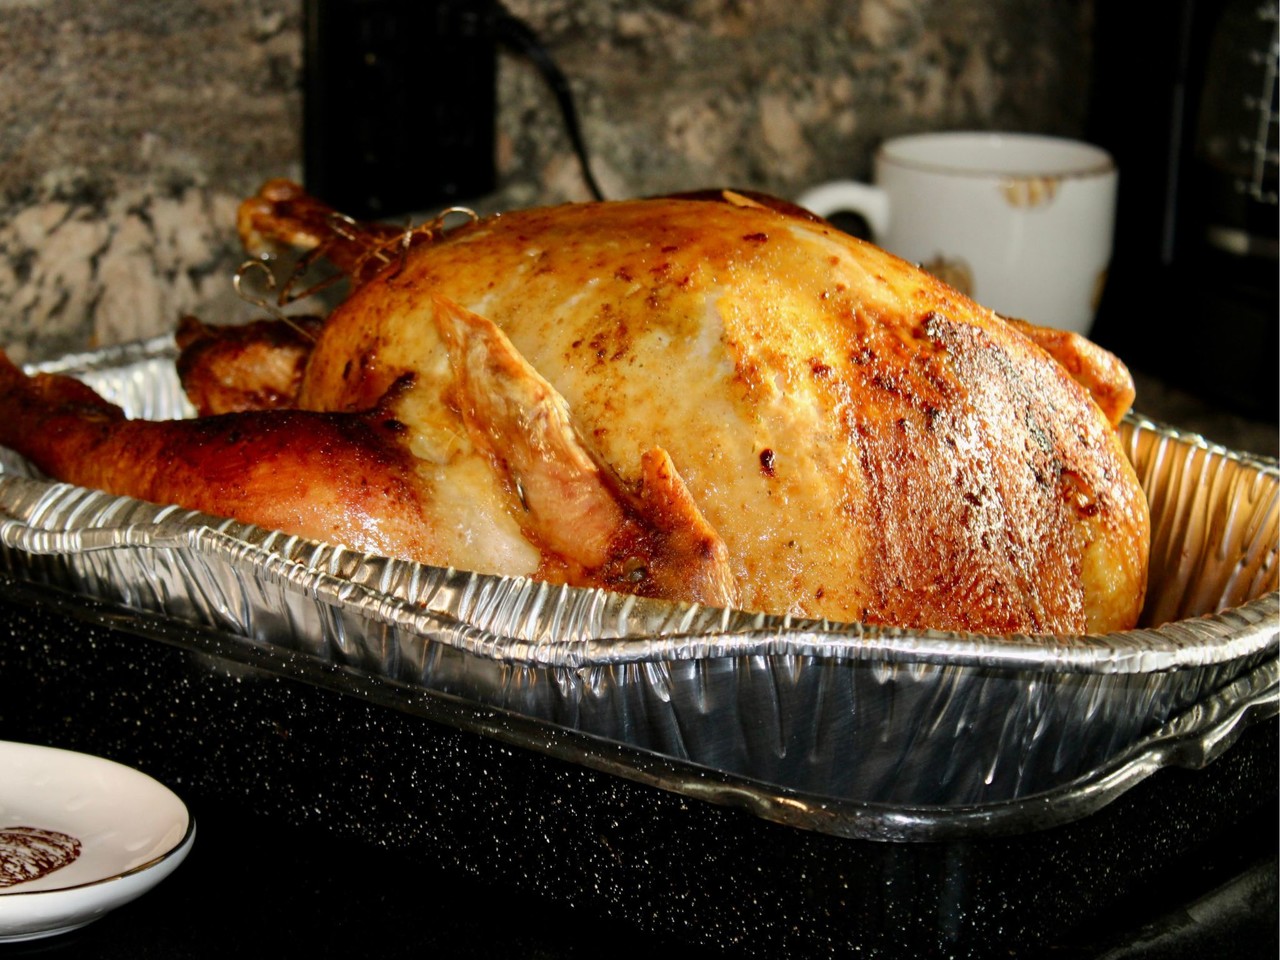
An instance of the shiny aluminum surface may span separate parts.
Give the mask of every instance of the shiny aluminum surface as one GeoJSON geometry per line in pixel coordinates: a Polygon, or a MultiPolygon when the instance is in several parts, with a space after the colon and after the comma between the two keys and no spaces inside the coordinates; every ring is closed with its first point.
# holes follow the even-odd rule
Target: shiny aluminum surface
{"type": "MultiPolygon", "coordinates": [[[[266,656],[324,666],[355,697],[390,683],[406,700],[435,696],[460,725],[472,725],[466,707],[502,718],[498,735],[526,746],[705,799],[744,806],[769,819],[837,835],[913,839],[1032,829],[1084,816],[1163,764],[1203,765],[1229,744],[1241,724],[1276,713],[1280,595],[1276,591],[1280,471],[1275,463],[1229,451],[1135,416],[1123,426],[1125,443],[1153,507],[1152,575],[1143,628],[1105,636],[993,637],[839,624],[672,604],[387,560],[215,518],[44,481],[15,455],[0,450],[0,571],[29,584],[119,604],[161,629],[200,628],[266,656]]],[[[173,344],[164,339],[64,359],[41,368],[76,373],[137,417],[188,416],[173,370],[173,344]]]]}

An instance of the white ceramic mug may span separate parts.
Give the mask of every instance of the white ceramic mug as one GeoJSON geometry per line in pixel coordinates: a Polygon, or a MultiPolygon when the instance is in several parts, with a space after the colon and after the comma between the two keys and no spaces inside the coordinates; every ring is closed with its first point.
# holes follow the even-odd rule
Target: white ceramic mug
{"type": "Polygon", "coordinates": [[[1091,328],[1112,252],[1117,174],[1111,155],[1096,146],[1072,140],[1030,134],[949,132],[907,136],[886,141],[875,155],[874,184],[837,180],[814,187],[797,198],[798,204],[826,218],[842,211],[859,214],[866,220],[878,245],[931,271],[978,302],[1002,314],[1087,335],[1091,328]]]}

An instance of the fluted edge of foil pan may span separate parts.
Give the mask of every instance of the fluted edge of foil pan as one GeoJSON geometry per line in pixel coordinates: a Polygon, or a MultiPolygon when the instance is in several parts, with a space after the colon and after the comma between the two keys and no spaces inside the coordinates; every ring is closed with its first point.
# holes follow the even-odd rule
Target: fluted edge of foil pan
{"type": "MultiPolygon", "coordinates": [[[[567,731],[595,744],[585,755],[600,757],[603,743],[713,772],[722,802],[739,802],[768,817],[829,832],[905,836],[1027,822],[1026,809],[1039,808],[1036,822],[1074,816],[1142,771],[1169,762],[1160,731],[1173,724],[1181,743],[1217,742],[1223,730],[1274,705],[1276,677],[1254,689],[1274,662],[1280,623],[1276,576],[1277,466],[1139,417],[1129,418],[1123,437],[1153,505],[1152,592],[1146,616],[1155,626],[1102,637],[989,637],[808,621],[665,603],[385,560],[223,520],[43,481],[13,455],[0,459],[0,562],[16,577],[208,628],[247,643],[519,717],[548,732],[567,731]],[[1203,705],[1224,696],[1231,702],[1214,711],[1203,705]]],[[[79,374],[137,416],[181,416],[189,412],[172,375],[173,343],[167,338],[64,359],[40,367],[79,374]]],[[[640,777],[640,763],[613,771],[640,777]]]]}
{"type": "MultiPolygon", "coordinates": [[[[368,620],[431,639],[474,656],[501,662],[570,669],[755,656],[803,656],[839,660],[1041,670],[1057,673],[1142,674],[1233,662],[1277,647],[1277,595],[1274,591],[1218,613],[1127,631],[1097,635],[981,635],[796,618],[660,601],[382,558],[172,506],[162,506],[0,471],[0,546],[30,558],[67,559],[88,583],[97,583],[109,597],[114,577],[141,554],[173,553],[208,558],[329,605],[357,610],[368,620]],[[110,571],[111,553],[122,570],[110,571]]],[[[239,629],[250,626],[252,609],[209,590],[186,596],[172,576],[197,572],[184,564],[125,585],[117,598],[130,605],[181,614],[188,601],[201,620],[239,629]]]]}
{"type": "Polygon", "coordinates": [[[1280,662],[1268,660],[1081,778],[1041,794],[996,803],[965,806],[922,806],[874,804],[805,794],[542,723],[501,710],[476,708],[472,703],[265,645],[250,645],[211,629],[191,626],[154,614],[135,615],[83,595],[71,595],[0,576],[0,587],[65,622],[84,621],[163,641],[193,654],[193,662],[244,683],[274,675],[298,680],[574,763],[604,773],[624,777],[700,801],[744,809],[766,821],[849,839],[930,842],[1017,835],[1056,826],[1094,813],[1161,768],[1201,769],[1218,758],[1249,724],[1275,717],[1280,710],[1280,662]]]}

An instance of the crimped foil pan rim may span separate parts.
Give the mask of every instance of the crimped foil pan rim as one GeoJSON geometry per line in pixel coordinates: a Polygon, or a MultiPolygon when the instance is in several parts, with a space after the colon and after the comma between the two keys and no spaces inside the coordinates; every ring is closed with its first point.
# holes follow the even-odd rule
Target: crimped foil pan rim
{"type": "MultiPolygon", "coordinates": [[[[354,603],[372,620],[424,636],[477,657],[566,669],[652,662],[761,656],[801,656],[825,659],[921,663],[1078,673],[1149,673],[1230,662],[1280,645],[1280,592],[1274,591],[1237,607],[1192,620],[1102,635],[987,635],[906,629],[701,609],[697,605],[665,604],[693,619],[710,617],[713,625],[694,632],[676,631],[647,636],[587,637],[513,636],[495,632],[328,572],[315,558],[330,555],[364,556],[345,550],[190,511],[136,503],[128,526],[93,526],[64,531],[43,529],[12,517],[0,518],[0,544],[33,555],[77,554],[105,550],[165,550],[179,547],[224,560],[238,568],[286,580],[300,592],[336,607],[354,603]],[[138,514],[154,513],[155,526],[138,522],[138,514]]],[[[617,604],[624,619],[629,608],[655,603],[599,591],[559,586],[550,591],[586,605],[595,597],[617,604]]],[[[519,578],[459,573],[482,589],[545,590],[547,586],[519,578]]],[[[80,488],[0,474],[0,495],[13,486],[37,485],[54,497],[80,488]]],[[[108,511],[127,499],[99,495],[108,511]]],[[[438,569],[396,560],[409,568],[438,569]]]]}
{"type": "Polygon", "coordinates": [[[107,601],[15,580],[20,599],[48,606],[66,616],[133,632],[196,654],[221,671],[245,669],[302,681],[597,770],[710,803],[743,810],[773,823],[843,838],[887,842],[938,842],[1020,835],[1072,822],[1094,814],[1162,768],[1203,769],[1225,753],[1247,727],[1280,715],[1280,660],[1265,660],[1218,691],[1175,716],[1081,776],[1042,791],[986,804],[891,804],[835,798],[736,774],[490,706],[480,709],[465,699],[294,651],[226,635],[208,627],[187,627],[157,613],[132,614],[107,601]]]}
{"type": "Polygon", "coordinates": [[[1159,419],[1153,418],[1136,409],[1125,414],[1124,421],[1133,426],[1143,428],[1161,435],[1235,461],[1249,465],[1261,471],[1280,476],[1280,459],[1246,451],[1236,450],[1210,440],[1203,436],[1159,419]]]}
{"type": "Polygon", "coordinates": [[[154,337],[120,343],[107,348],[68,353],[23,365],[28,372],[63,373],[73,371],[90,371],[112,368],[152,359],[177,357],[178,349],[173,334],[162,334],[154,337]]]}

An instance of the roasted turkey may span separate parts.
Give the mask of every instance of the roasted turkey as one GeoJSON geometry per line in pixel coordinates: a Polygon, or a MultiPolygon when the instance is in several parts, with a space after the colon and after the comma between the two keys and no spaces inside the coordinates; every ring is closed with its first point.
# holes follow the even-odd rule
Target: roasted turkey
{"type": "Polygon", "coordinates": [[[732,192],[521,210],[443,230],[353,224],[285,182],[273,181],[242,206],[239,229],[251,252],[288,245],[325,257],[351,276],[351,292],[324,321],[277,321],[230,329],[187,321],[180,331],[182,379],[201,417],[165,423],[131,421],[80,384],[55,376],[26,377],[7,362],[0,373],[0,440],[57,478],[428,563],[761,611],[904,626],[999,633],[1097,633],[1134,626],[1144,600],[1149,528],[1146,500],[1114,430],[1133,398],[1132,382],[1119,360],[1080,337],[1001,318],[922,271],[785,203],[732,192]]]}

